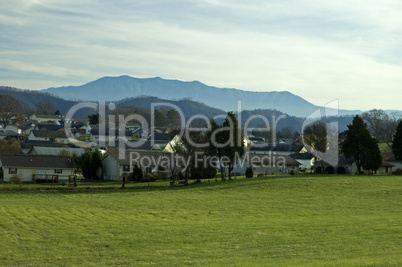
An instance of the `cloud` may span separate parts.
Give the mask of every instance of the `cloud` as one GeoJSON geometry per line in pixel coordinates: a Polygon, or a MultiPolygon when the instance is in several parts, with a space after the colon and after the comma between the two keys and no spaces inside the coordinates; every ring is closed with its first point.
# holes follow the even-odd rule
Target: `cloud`
{"type": "Polygon", "coordinates": [[[335,99],[340,99],[341,108],[359,109],[380,108],[399,108],[400,100],[395,97],[390,99],[389,95],[397,95],[400,89],[402,68],[402,20],[398,13],[402,5],[396,1],[358,1],[352,5],[349,1],[325,2],[315,0],[299,1],[253,1],[249,2],[217,0],[197,1],[121,1],[117,3],[108,1],[94,2],[48,1],[31,1],[4,2],[0,4],[0,26],[4,29],[0,33],[0,59],[2,63],[0,70],[1,83],[18,87],[34,81],[32,89],[41,89],[60,84],[82,84],[106,75],[119,75],[126,74],[138,77],[160,77],[187,80],[197,80],[211,85],[261,91],[288,90],[320,106],[335,99]]]}

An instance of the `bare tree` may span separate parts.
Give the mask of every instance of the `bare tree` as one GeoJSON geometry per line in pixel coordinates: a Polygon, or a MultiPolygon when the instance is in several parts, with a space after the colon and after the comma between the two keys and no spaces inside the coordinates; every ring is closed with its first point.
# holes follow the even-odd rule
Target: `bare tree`
{"type": "Polygon", "coordinates": [[[396,116],[390,116],[384,111],[380,109],[374,109],[369,111],[362,114],[362,118],[367,124],[368,129],[373,137],[382,143],[386,143],[390,148],[392,141],[393,135],[396,129],[398,121],[397,122],[396,116]]]}
{"type": "Polygon", "coordinates": [[[47,100],[41,100],[43,101],[39,101],[36,105],[36,112],[40,114],[49,115],[54,115],[56,111],[56,109],[54,105],[51,101],[47,100]]]}
{"type": "Polygon", "coordinates": [[[23,112],[23,109],[19,101],[10,96],[6,95],[0,95],[0,125],[4,127],[11,123],[11,119],[17,115],[23,112]]]}

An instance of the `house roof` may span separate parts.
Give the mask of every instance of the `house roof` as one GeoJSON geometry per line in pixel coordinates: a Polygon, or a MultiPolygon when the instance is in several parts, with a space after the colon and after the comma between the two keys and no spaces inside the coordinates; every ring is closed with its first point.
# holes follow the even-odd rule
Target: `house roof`
{"type": "Polygon", "coordinates": [[[389,162],[383,161],[381,165],[381,167],[393,167],[396,165],[394,165],[389,162]]]}
{"type": "Polygon", "coordinates": [[[30,152],[28,153],[30,154],[35,153],[39,155],[56,155],[54,156],[60,155],[60,153],[64,151],[70,154],[71,156],[75,154],[75,155],[79,156],[85,153],[85,150],[82,148],[59,147],[48,147],[34,146],[30,152]]]}
{"type": "Polygon", "coordinates": [[[173,133],[162,133],[154,132],[147,138],[150,140],[160,141],[164,141],[168,142],[174,138],[175,134],[173,133]]]}
{"type": "MultiPolygon", "coordinates": [[[[134,163],[137,158],[143,158],[145,157],[151,160],[149,163],[152,165],[157,164],[161,164],[162,162],[160,158],[162,158],[174,160],[175,154],[171,153],[163,153],[159,151],[151,151],[135,150],[131,150],[129,151],[125,151],[124,154],[124,159],[120,158],[119,155],[118,151],[110,151],[101,159],[103,160],[107,158],[107,157],[111,157],[115,160],[121,165],[130,165],[134,163]]],[[[178,161],[174,163],[178,163],[179,165],[183,163],[182,161],[178,161]]]]}
{"type": "Polygon", "coordinates": [[[58,119],[58,120],[62,119],[63,116],[59,115],[55,115],[39,114],[34,114],[36,118],[45,119],[58,119]]]}
{"type": "Polygon", "coordinates": [[[37,168],[52,168],[73,169],[77,169],[73,159],[71,157],[51,156],[36,155],[16,154],[0,154],[0,158],[2,166],[7,167],[14,167],[37,168]]]}
{"type": "Polygon", "coordinates": [[[288,155],[292,158],[296,160],[310,160],[315,157],[314,156],[314,155],[310,153],[294,153],[290,155],[288,155]]]}
{"type": "Polygon", "coordinates": [[[281,152],[296,152],[294,153],[300,152],[303,148],[305,146],[301,145],[281,144],[277,144],[275,145],[265,145],[267,146],[253,145],[250,150],[251,151],[262,151],[281,152]]]}
{"type": "Polygon", "coordinates": [[[55,124],[45,124],[39,123],[41,124],[37,124],[35,127],[36,130],[44,130],[53,131],[57,131],[64,128],[64,126],[55,124]]]}
{"type": "MultiPolygon", "coordinates": [[[[111,133],[115,134],[113,135],[117,137],[120,135],[118,127],[117,129],[109,129],[109,127],[105,127],[105,135],[108,136],[110,132],[111,133]]],[[[91,134],[94,135],[100,135],[99,126],[97,125],[91,129],[91,134]]],[[[132,136],[132,132],[128,130],[126,130],[122,133],[124,133],[126,137],[132,136]]]]}
{"type": "Polygon", "coordinates": [[[31,149],[35,146],[48,147],[67,147],[68,144],[64,144],[52,142],[53,141],[35,140],[25,140],[21,142],[20,141],[21,148],[24,149],[31,149]]]}
{"type": "Polygon", "coordinates": [[[19,136],[19,134],[15,132],[10,130],[5,130],[7,131],[0,131],[0,136],[19,136]]]}
{"type": "Polygon", "coordinates": [[[66,131],[57,131],[39,130],[33,130],[31,131],[35,137],[52,138],[68,138],[65,132],[66,131]]]}
{"type": "MultiPolygon", "coordinates": [[[[130,141],[131,144],[136,145],[135,147],[129,145],[124,142],[123,145],[124,146],[123,149],[127,150],[131,148],[132,149],[148,151],[153,150],[157,150],[162,151],[168,144],[168,142],[166,141],[154,141],[152,144],[151,140],[137,140],[137,141],[130,141]],[[144,143],[140,145],[137,146],[136,144],[138,141],[138,143],[142,142],[144,141],[144,143]]],[[[121,148],[121,146],[122,144],[118,142],[115,142],[114,146],[113,146],[109,144],[108,148],[121,148]]]]}
{"type": "Polygon", "coordinates": [[[297,161],[289,156],[277,155],[269,155],[253,154],[249,154],[249,158],[250,162],[260,162],[266,166],[270,166],[277,167],[283,164],[284,162],[286,166],[300,166],[301,164],[297,161]]]}

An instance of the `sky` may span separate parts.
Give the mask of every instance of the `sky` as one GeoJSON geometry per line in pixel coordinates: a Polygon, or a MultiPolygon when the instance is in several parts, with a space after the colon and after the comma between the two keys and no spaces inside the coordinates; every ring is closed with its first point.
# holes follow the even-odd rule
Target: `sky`
{"type": "Polygon", "coordinates": [[[308,0],[299,1],[293,0],[250,0],[246,1],[230,0],[149,0],[145,1],[63,0],[0,0],[0,85],[36,90],[52,87],[84,84],[105,76],[128,75],[139,78],[158,77],[188,81],[196,80],[211,86],[234,88],[251,91],[288,91],[300,96],[316,105],[322,106],[339,99],[339,108],[367,110],[374,108],[388,110],[402,110],[402,0],[344,0],[330,1],[308,0]]]}

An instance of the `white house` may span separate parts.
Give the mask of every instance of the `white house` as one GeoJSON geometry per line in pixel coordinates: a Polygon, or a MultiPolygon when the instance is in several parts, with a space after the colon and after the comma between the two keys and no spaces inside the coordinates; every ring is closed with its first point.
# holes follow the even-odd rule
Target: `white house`
{"type": "Polygon", "coordinates": [[[275,144],[277,145],[272,144],[268,145],[260,144],[254,144],[250,149],[250,153],[257,154],[270,154],[283,155],[290,156],[291,154],[298,153],[305,153],[307,152],[306,148],[302,145],[282,144],[275,144]]]}
{"type": "Polygon", "coordinates": [[[52,155],[56,156],[61,155],[65,155],[74,156],[72,155],[80,156],[85,153],[85,150],[82,148],[61,147],[49,147],[37,146],[33,146],[31,150],[30,150],[28,154],[35,155],[52,155]]]}
{"type": "Polygon", "coordinates": [[[28,140],[46,141],[60,143],[68,143],[69,141],[65,131],[58,131],[38,130],[32,130],[28,136],[28,140]]]}
{"type": "Polygon", "coordinates": [[[34,182],[38,180],[44,180],[56,182],[59,181],[67,181],[69,177],[73,176],[76,169],[75,163],[71,157],[51,156],[34,155],[16,154],[0,154],[0,161],[1,175],[4,181],[9,181],[14,177],[18,177],[21,181],[30,182],[34,182]]]}
{"type": "Polygon", "coordinates": [[[307,170],[311,170],[314,165],[315,158],[313,157],[315,156],[310,153],[295,153],[290,155],[290,157],[294,159],[300,163],[300,167],[299,168],[304,171],[307,170]]]}
{"type": "Polygon", "coordinates": [[[299,169],[300,163],[289,156],[285,155],[267,154],[252,154],[246,152],[243,158],[239,160],[236,165],[232,172],[233,175],[245,175],[246,168],[250,165],[253,169],[254,175],[262,175],[285,174],[292,174],[290,173],[299,174],[299,169]]]}
{"type": "Polygon", "coordinates": [[[60,125],[59,121],[63,120],[63,116],[59,115],[52,115],[38,114],[34,114],[29,117],[30,120],[37,121],[38,123],[51,122],[55,123],[56,124],[60,125]]]}
{"type": "Polygon", "coordinates": [[[22,135],[23,133],[22,129],[19,126],[15,125],[7,125],[5,129],[6,131],[10,131],[14,132],[19,135],[22,135]]]}
{"type": "Polygon", "coordinates": [[[133,140],[133,135],[131,131],[127,130],[125,130],[121,133],[120,134],[119,129],[110,129],[107,127],[105,127],[104,132],[100,131],[99,127],[92,127],[90,130],[90,141],[93,142],[97,142],[99,141],[107,143],[112,142],[118,142],[121,140],[133,140]]]}
{"type": "Polygon", "coordinates": [[[140,165],[144,172],[148,174],[158,172],[168,172],[169,170],[164,168],[170,164],[176,164],[175,160],[176,160],[174,153],[162,153],[159,151],[149,151],[133,150],[131,151],[126,151],[123,158],[117,153],[109,153],[105,155],[102,159],[103,172],[103,176],[105,180],[114,180],[121,181],[123,177],[128,178],[129,173],[133,171],[134,164],[140,165]]]}

